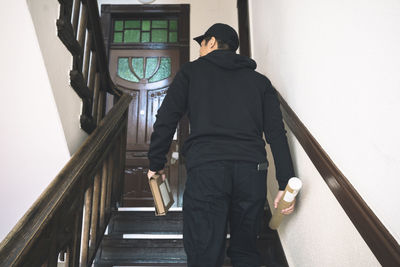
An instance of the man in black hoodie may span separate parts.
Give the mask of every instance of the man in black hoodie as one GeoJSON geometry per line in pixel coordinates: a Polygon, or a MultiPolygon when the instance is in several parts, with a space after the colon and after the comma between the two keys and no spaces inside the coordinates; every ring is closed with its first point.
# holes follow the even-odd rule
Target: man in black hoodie
{"type": "MultiPolygon", "coordinates": [[[[200,59],[183,65],[170,86],[166,96],[157,114],[148,155],[150,162],[149,178],[157,172],[162,173],[170,145],[178,122],[183,115],[187,113],[190,123],[190,135],[185,142],[182,150],[186,160],[187,178],[183,200],[183,215],[184,223],[183,236],[188,266],[202,266],[206,267],[223,266],[227,226],[229,222],[230,238],[229,247],[227,252],[234,266],[260,266],[260,261],[256,245],[256,241],[266,197],[266,177],[268,165],[263,134],[270,145],[274,159],[279,190],[274,202],[275,208],[281,198],[288,179],[294,176],[293,167],[276,91],[267,77],[255,71],[256,65],[255,61],[249,58],[235,53],[239,45],[238,35],[234,29],[225,24],[218,23],[209,28],[205,34],[194,39],[200,44],[200,59]]],[[[288,215],[294,210],[293,206],[282,212],[288,215]]]]}

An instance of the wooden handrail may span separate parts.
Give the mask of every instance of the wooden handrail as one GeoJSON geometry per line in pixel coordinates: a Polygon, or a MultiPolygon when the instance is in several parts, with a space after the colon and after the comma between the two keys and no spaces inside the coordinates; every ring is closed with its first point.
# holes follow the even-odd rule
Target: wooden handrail
{"type": "Polygon", "coordinates": [[[353,224],[356,228],[379,262],[384,266],[400,266],[400,246],[394,238],[374,213],[368,206],[349,181],[337,167],[320,145],[301,121],[282,96],[278,92],[278,97],[281,103],[283,118],[317,169],[353,224]]]}
{"type": "Polygon", "coordinates": [[[56,266],[59,257],[67,262],[66,266],[78,266],[81,260],[81,266],[89,266],[93,260],[113,208],[119,200],[121,193],[121,179],[123,173],[128,112],[128,108],[132,97],[125,93],[104,118],[99,125],[37,200],[0,244],[0,266],[56,266]]]}

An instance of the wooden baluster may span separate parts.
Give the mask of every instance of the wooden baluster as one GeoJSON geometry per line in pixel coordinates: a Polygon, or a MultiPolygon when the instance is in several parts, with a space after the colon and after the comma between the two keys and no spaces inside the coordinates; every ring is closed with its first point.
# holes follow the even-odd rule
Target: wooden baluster
{"type": "Polygon", "coordinates": [[[124,142],[124,131],[125,127],[123,126],[122,125],[123,128],[120,134],[120,139],[118,144],[119,148],[118,150],[119,158],[116,177],[116,189],[117,187],[116,194],[116,200],[119,206],[123,203],[121,201],[122,187],[123,179],[124,178],[120,177],[124,175],[123,169],[124,163],[123,165],[125,149],[123,146],[124,142]]]}
{"type": "Polygon", "coordinates": [[[125,118],[122,126],[123,128],[120,133],[119,146],[119,151],[118,149],[119,157],[116,180],[117,187],[116,194],[116,201],[120,204],[121,204],[122,186],[123,181],[124,169],[123,171],[125,158],[124,156],[126,148],[124,147],[125,141],[124,142],[125,134],[125,118]]]}
{"type": "Polygon", "coordinates": [[[101,100],[101,107],[100,112],[101,110],[101,118],[103,119],[106,115],[106,103],[107,95],[108,95],[107,91],[103,90],[105,91],[102,91],[102,96],[100,100],[101,100]]]}
{"type": "MultiPolygon", "coordinates": [[[[91,95],[90,99],[87,99],[87,105],[85,110],[85,114],[89,117],[91,117],[93,112],[93,100],[94,82],[96,71],[97,71],[96,62],[97,61],[96,54],[96,52],[92,51],[91,53],[89,48],[88,53],[86,57],[87,57],[89,61],[89,54],[91,54],[90,59],[90,69],[85,71],[89,71],[89,73],[85,73],[86,77],[85,78],[86,83],[89,89],[89,91],[91,95]]],[[[96,124],[94,120],[93,123],[95,123],[96,124]]],[[[89,34],[88,37],[89,39],[89,34]]]]}
{"type": "Polygon", "coordinates": [[[122,145],[121,154],[122,154],[120,171],[119,184],[119,199],[121,202],[122,205],[123,197],[123,187],[125,176],[125,172],[126,156],[127,136],[127,120],[128,116],[126,112],[124,116],[125,118],[124,126],[125,125],[123,132],[122,139],[122,145]]]}
{"type": "Polygon", "coordinates": [[[72,25],[74,32],[75,36],[77,36],[78,25],[79,17],[80,8],[81,2],[80,0],[74,0],[73,14],[72,21],[72,25]]]}
{"type": "Polygon", "coordinates": [[[114,178],[113,176],[114,162],[113,157],[115,149],[115,141],[111,149],[112,149],[108,156],[108,175],[107,186],[106,211],[107,216],[110,214],[111,210],[111,200],[112,186],[112,182],[114,178]]]}
{"type": "MultiPolygon", "coordinates": [[[[117,164],[117,168],[115,180],[116,188],[115,193],[116,191],[116,195],[115,197],[117,202],[121,205],[123,204],[122,201],[122,193],[124,180],[125,170],[124,171],[125,165],[126,145],[126,131],[127,127],[123,126],[123,128],[120,134],[119,144],[119,155],[117,164]]],[[[124,121],[123,125],[127,122],[124,121]]]]}
{"type": "Polygon", "coordinates": [[[95,75],[97,71],[97,67],[96,63],[97,61],[96,52],[94,51],[92,51],[90,71],[89,74],[88,82],[88,86],[90,90],[92,93],[93,95],[94,87],[94,83],[95,75]]]}
{"type": "Polygon", "coordinates": [[[98,126],[104,116],[105,104],[105,100],[106,92],[104,90],[100,89],[98,101],[97,116],[97,124],[98,126]]]}
{"type": "Polygon", "coordinates": [[[93,247],[93,254],[96,247],[96,245],[98,232],[99,218],[99,202],[100,198],[101,180],[100,181],[101,177],[100,170],[96,175],[94,181],[94,187],[93,196],[92,209],[91,230],[90,242],[91,246],[90,245],[91,250],[93,247]]]}
{"type": "MultiPolygon", "coordinates": [[[[89,63],[91,56],[92,37],[92,31],[88,30],[87,39],[86,44],[84,48],[84,62],[83,67],[82,74],[87,85],[88,79],[89,67],[89,63]]],[[[92,53],[92,59],[94,55],[92,53]]]]}
{"type": "Polygon", "coordinates": [[[70,255],[71,257],[70,252],[70,246],[68,246],[65,253],[64,266],[66,267],[70,267],[70,255]]]}
{"type": "MultiPolygon", "coordinates": [[[[82,224],[83,210],[83,200],[81,196],[78,203],[82,203],[82,204],[77,206],[77,210],[75,214],[75,219],[73,233],[73,244],[72,246],[70,256],[71,254],[70,262],[72,267],[79,267],[80,258],[81,240],[82,224]]],[[[82,192],[78,195],[82,196],[84,192],[82,192]]]]}
{"type": "Polygon", "coordinates": [[[107,171],[108,167],[107,165],[108,163],[106,159],[105,159],[103,163],[101,184],[101,188],[100,207],[100,230],[102,231],[104,230],[105,218],[105,213],[107,190],[107,177],[108,179],[107,171]]]}
{"type": "Polygon", "coordinates": [[[93,185],[90,185],[87,189],[85,194],[84,213],[83,230],[82,243],[81,258],[81,262],[82,266],[87,266],[88,262],[89,245],[90,235],[90,229],[92,213],[92,207],[93,189],[93,185]]]}
{"type": "Polygon", "coordinates": [[[112,204],[115,205],[118,201],[119,203],[119,184],[120,178],[119,180],[120,170],[121,163],[120,165],[121,157],[121,141],[123,133],[122,130],[118,135],[118,136],[117,140],[115,144],[114,162],[115,168],[114,166],[113,179],[113,187],[112,204]]]}
{"type": "Polygon", "coordinates": [[[84,48],[84,43],[86,34],[87,22],[88,17],[87,10],[87,6],[86,4],[82,2],[81,11],[80,22],[78,36],[78,43],[80,44],[81,48],[84,48]]]}
{"type": "MultiPolygon", "coordinates": [[[[85,48],[85,41],[87,26],[88,13],[87,12],[87,5],[83,2],[82,1],[81,10],[81,11],[79,23],[79,30],[77,34],[77,40],[82,51],[84,52],[85,48]]],[[[83,63],[84,57],[83,59],[84,55],[86,58],[89,57],[89,54],[84,54],[82,55],[77,56],[79,57],[74,57],[74,69],[75,69],[81,73],[82,73],[83,66],[84,62],[83,63]]]]}
{"type": "Polygon", "coordinates": [[[94,84],[93,103],[93,110],[92,115],[93,113],[93,118],[97,125],[99,124],[98,115],[99,117],[99,107],[100,97],[99,99],[100,91],[100,73],[96,71],[94,84]]]}

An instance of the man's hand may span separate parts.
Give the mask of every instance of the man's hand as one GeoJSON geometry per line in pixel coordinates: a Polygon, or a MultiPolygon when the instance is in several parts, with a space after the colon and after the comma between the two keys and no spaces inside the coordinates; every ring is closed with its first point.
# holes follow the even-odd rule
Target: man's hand
{"type": "MultiPolygon", "coordinates": [[[[281,200],[284,194],[284,191],[279,190],[274,201],[274,208],[276,209],[278,206],[279,201],[281,200]]],[[[296,199],[295,199],[290,207],[287,208],[282,210],[281,213],[285,215],[287,215],[291,214],[294,210],[296,199]]]]}
{"type": "Polygon", "coordinates": [[[164,172],[164,170],[157,171],[157,172],[149,170],[147,174],[148,179],[149,179],[157,173],[161,175],[163,181],[165,180],[166,176],[164,172]]]}

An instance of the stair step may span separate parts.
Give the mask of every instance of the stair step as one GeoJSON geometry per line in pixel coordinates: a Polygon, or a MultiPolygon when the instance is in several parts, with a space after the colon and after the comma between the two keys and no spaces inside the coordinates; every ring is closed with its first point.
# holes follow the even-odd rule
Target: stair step
{"type": "MultiPolygon", "coordinates": [[[[123,239],[115,237],[105,236],[96,257],[94,264],[95,267],[129,266],[187,266],[186,261],[186,255],[184,251],[182,239],[172,239],[168,240],[164,239],[123,239]]],[[[227,257],[223,266],[231,266],[230,261],[227,257]]]]}
{"type": "MultiPolygon", "coordinates": [[[[94,267],[119,266],[185,266],[186,261],[186,257],[183,246],[183,241],[179,239],[123,239],[115,237],[105,236],[102,243],[101,247],[98,252],[94,267]]],[[[258,240],[258,248],[262,257],[263,264],[267,262],[271,264],[271,266],[281,266],[279,265],[273,265],[274,263],[265,253],[269,254],[269,250],[274,249],[274,244],[266,240],[258,240]]],[[[224,266],[231,266],[229,258],[225,258],[224,266]]],[[[227,245],[229,244],[229,240],[227,240],[227,245]]]]}
{"type": "MultiPolygon", "coordinates": [[[[121,266],[128,267],[174,267],[187,266],[187,263],[174,263],[170,264],[166,263],[153,263],[147,264],[148,263],[139,264],[134,264],[118,265],[111,263],[103,263],[99,264],[96,264],[93,266],[98,267],[123,267],[121,266]]],[[[224,265],[221,267],[231,267],[233,266],[229,263],[225,264],[224,262],[224,265]]],[[[274,267],[282,267],[280,266],[271,266],[274,267]]],[[[263,267],[265,266],[260,266],[263,267]]]]}
{"type": "MultiPolygon", "coordinates": [[[[174,267],[187,266],[187,263],[174,263],[170,264],[162,263],[154,263],[146,264],[148,263],[138,264],[129,264],[129,263],[125,265],[118,265],[111,263],[99,263],[101,264],[96,264],[93,266],[98,267],[142,267],[174,267]]],[[[224,263],[222,267],[231,267],[233,266],[229,263],[224,263]]],[[[270,266],[273,267],[283,267],[281,266],[270,266]]],[[[265,267],[263,264],[261,267],[265,267]]]]}
{"type": "Polygon", "coordinates": [[[183,247],[183,241],[180,239],[172,239],[168,240],[164,239],[122,239],[105,236],[103,240],[102,245],[97,256],[96,261],[105,264],[112,263],[117,266],[128,266],[133,264],[146,263],[186,263],[186,256],[183,247]]]}
{"type": "MultiPolygon", "coordinates": [[[[120,207],[119,206],[118,211],[152,211],[154,214],[155,210],[155,207],[120,207]]],[[[171,207],[170,209],[169,207],[169,212],[176,211],[178,211],[182,212],[182,207],[171,207]]]]}
{"type": "Polygon", "coordinates": [[[123,234],[123,239],[183,239],[183,235],[181,234],[123,234]]]}
{"type": "MultiPolygon", "coordinates": [[[[124,234],[172,234],[181,235],[183,227],[183,215],[181,211],[170,211],[164,216],[155,216],[154,211],[114,211],[111,221],[108,228],[108,235],[118,235],[122,236],[124,234]]],[[[268,223],[267,218],[264,216],[263,226],[260,232],[259,239],[270,239],[276,237],[276,232],[270,229],[266,226],[268,223]]],[[[228,227],[228,234],[229,232],[229,225],[228,227]]]]}
{"type": "Polygon", "coordinates": [[[165,267],[174,267],[187,266],[187,264],[185,263],[175,263],[169,264],[165,263],[161,263],[153,264],[155,263],[146,264],[148,263],[138,264],[133,264],[121,265],[117,265],[109,263],[103,263],[95,265],[95,267],[118,267],[122,266],[127,267],[165,267]]]}
{"type": "Polygon", "coordinates": [[[111,222],[110,222],[108,231],[109,235],[117,234],[182,234],[183,222],[183,216],[181,211],[172,211],[168,212],[166,216],[155,216],[154,212],[150,211],[119,211],[114,213],[111,222]]]}

